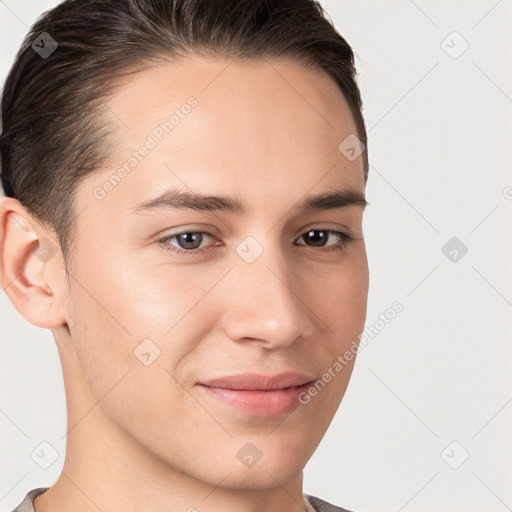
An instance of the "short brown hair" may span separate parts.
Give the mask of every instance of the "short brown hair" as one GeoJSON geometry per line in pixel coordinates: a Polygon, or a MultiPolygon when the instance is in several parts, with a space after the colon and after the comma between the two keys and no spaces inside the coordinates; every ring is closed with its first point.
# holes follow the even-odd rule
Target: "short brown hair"
{"type": "MultiPolygon", "coordinates": [[[[57,235],[67,268],[77,214],[73,206],[74,193],[79,182],[109,161],[109,127],[100,116],[105,101],[120,83],[121,77],[155,66],[160,61],[176,60],[188,55],[221,56],[232,59],[289,58],[312,68],[323,70],[337,83],[349,105],[363,149],[367,147],[367,136],[352,49],[327,17],[319,2],[314,0],[66,0],[38,18],[25,38],[7,77],[2,94],[0,147],[2,155],[1,180],[5,195],[18,199],[28,212],[57,235]],[[53,53],[43,58],[32,45],[45,32],[59,44],[53,53]]],[[[368,177],[368,158],[366,149],[362,153],[365,185],[368,177]]]]}

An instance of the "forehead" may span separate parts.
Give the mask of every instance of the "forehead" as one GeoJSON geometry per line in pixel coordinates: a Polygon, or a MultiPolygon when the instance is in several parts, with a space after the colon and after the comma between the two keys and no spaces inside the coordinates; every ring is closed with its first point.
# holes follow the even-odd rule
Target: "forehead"
{"type": "Polygon", "coordinates": [[[187,186],[196,191],[210,192],[205,180],[217,191],[236,194],[241,191],[249,195],[293,187],[305,193],[323,179],[325,186],[346,186],[360,190],[364,188],[362,157],[350,162],[338,149],[339,144],[356,129],[348,104],[336,83],[323,71],[309,69],[300,64],[286,60],[257,60],[239,61],[195,57],[177,62],[163,62],[133,76],[119,88],[107,103],[107,114],[115,127],[111,167],[94,178],[95,183],[88,186],[101,186],[112,172],[124,168],[121,184],[110,187],[109,201],[122,201],[128,209],[142,198],[153,196],[171,185],[187,186]]]}
{"type": "MultiPolygon", "coordinates": [[[[342,114],[342,124],[353,123],[347,103],[339,87],[327,73],[319,69],[307,67],[301,63],[283,58],[277,59],[258,59],[236,60],[224,58],[191,56],[174,62],[163,60],[157,61],[154,66],[137,73],[124,82],[108,103],[114,111],[119,107],[124,111],[127,121],[139,121],[141,109],[148,107],[160,109],[166,105],[170,107],[184,95],[194,94],[204,100],[212,110],[220,102],[228,114],[242,103],[248,109],[262,101],[266,104],[276,106],[277,101],[281,107],[280,111],[297,108],[303,108],[302,115],[311,121],[315,118],[316,124],[321,125],[321,121],[332,129],[337,129],[337,122],[332,122],[342,114]],[[229,108],[232,103],[233,109],[229,108]]],[[[237,111],[238,116],[243,115],[245,111],[237,111]]]]}

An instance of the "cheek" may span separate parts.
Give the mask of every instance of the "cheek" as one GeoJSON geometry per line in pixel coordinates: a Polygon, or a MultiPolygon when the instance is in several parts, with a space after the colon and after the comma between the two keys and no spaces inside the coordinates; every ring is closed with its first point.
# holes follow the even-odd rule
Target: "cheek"
{"type": "Polygon", "coordinates": [[[130,334],[129,327],[123,325],[123,318],[118,317],[116,308],[113,301],[109,300],[96,289],[89,286],[87,291],[75,282],[73,287],[71,302],[73,306],[73,313],[68,322],[72,342],[79,361],[84,371],[84,376],[95,398],[99,400],[123,375],[129,368],[131,364],[132,351],[136,345],[136,338],[130,334]]]}
{"type": "Polygon", "coordinates": [[[166,264],[163,257],[152,252],[151,255],[128,258],[123,256],[117,259],[114,277],[109,288],[105,290],[106,294],[105,300],[110,301],[114,294],[117,299],[111,305],[117,316],[122,319],[127,328],[140,337],[147,337],[149,333],[156,333],[160,336],[166,335],[186,317],[193,318],[195,314],[195,307],[230,267],[223,265],[204,265],[166,264]]]}
{"type": "MultiPolygon", "coordinates": [[[[178,382],[183,378],[180,374],[173,378],[176,366],[193,348],[186,337],[179,340],[177,336],[162,336],[162,326],[169,328],[168,322],[156,327],[148,321],[145,326],[137,324],[144,318],[134,318],[127,309],[122,307],[123,301],[113,301],[114,294],[99,295],[96,289],[95,300],[86,292],[77,291],[73,298],[79,308],[69,325],[71,335],[80,364],[84,371],[84,379],[91,392],[93,402],[98,404],[103,413],[119,425],[129,425],[132,431],[147,429],[147,435],[157,435],[162,424],[161,415],[170,420],[162,423],[168,425],[172,417],[184,418],[191,413],[186,407],[186,395],[178,382]]],[[[160,313],[155,305],[147,310],[151,313],[160,313]]]]}
{"type": "Polygon", "coordinates": [[[315,284],[311,286],[309,294],[312,308],[328,326],[331,330],[330,334],[336,337],[338,350],[362,332],[366,318],[368,289],[368,272],[365,262],[352,265],[333,267],[315,279],[315,284]]]}
{"type": "Polygon", "coordinates": [[[161,376],[167,380],[171,378],[165,369],[172,371],[182,363],[212,327],[209,318],[214,316],[215,308],[205,295],[223,273],[222,269],[210,270],[204,279],[189,268],[139,264],[137,272],[131,265],[113,256],[107,261],[83,269],[80,277],[72,282],[72,301],[74,313],[69,325],[73,342],[80,359],[87,372],[89,384],[97,396],[101,396],[130,368],[147,368],[161,366],[161,376]],[[142,363],[144,359],[152,361],[147,367],[142,363]]]}

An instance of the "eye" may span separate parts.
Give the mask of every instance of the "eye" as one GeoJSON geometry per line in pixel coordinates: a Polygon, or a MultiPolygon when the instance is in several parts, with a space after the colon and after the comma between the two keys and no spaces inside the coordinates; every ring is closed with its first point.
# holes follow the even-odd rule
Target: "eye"
{"type": "MultiPolygon", "coordinates": [[[[324,247],[330,235],[334,235],[334,238],[338,238],[338,243],[332,244],[324,251],[340,250],[353,241],[353,237],[347,233],[333,230],[313,229],[312,228],[298,238],[304,238],[313,242],[313,247],[324,247]]],[[[298,244],[301,245],[306,245],[304,244],[298,244]]]]}
{"type": "MultiPolygon", "coordinates": [[[[214,234],[208,231],[188,231],[170,235],[157,241],[167,250],[182,255],[193,256],[199,252],[210,248],[211,246],[204,246],[203,242],[211,238],[216,238],[214,234]],[[175,241],[180,245],[177,248],[172,242],[175,241]]],[[[332,230],[316,229],[308,230],[308,231],[299,237],[308,240],[313,244],[309,247],[322,247],[329,246],[323,252],[335,250],[341,250],[355,239],[349,233],[332,230]],[[339,242],[332,244],[326,244],[331,237],[339,242]]],[[[300,245],[308,245],[306,244],[297,244],[300,245]]]]}
{"type": "Polygon", "coordinates": [[[164,246],[167,249],[178,254],[183,254],[190,255],[200,250],[202,250],[201,245],[204,240],[208,238],[214,238],[213,234],[207,231],[189,231],[171,235],[159,240],[164,246]],[[181,245],[178,248],[168,243],[175,240],[181,245]]]}

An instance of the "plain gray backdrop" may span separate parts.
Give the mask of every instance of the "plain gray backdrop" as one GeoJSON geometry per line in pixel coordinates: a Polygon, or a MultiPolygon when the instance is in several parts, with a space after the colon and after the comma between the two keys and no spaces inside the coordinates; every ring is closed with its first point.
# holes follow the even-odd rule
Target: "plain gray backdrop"
{"type": "MultiPolygon", "coordinates": [[[[364,228],[370,268],[370,285],[367,324],[374,334],[359,354],[348,390],[327,434],[304,470],[304,491],[356,512],[475,511],[502,512],[512,509],[512,314],[511,242],[512,228],[512,0],[396,1],[366,0],[362,1],[324,0],[322,4],[356,53],[369,140],[370,167],[364,228]],[[383,327],[378,318],[399,300],[404,310],[383,327]]],[[[10,512],[32,488],[53,485],[62,470],[65,454],[66,411],[61,365],[51,331],[32,326],[16,310],[0,290],[0,512],[10,512]],[[30,455],[43,442],[48,442],[59,452],[56,461],[46,469],[40,468],[30,455]]],[[[0,0],[0,79],[2,84],[28,28],[42,12],[56,5],[58,1],[0,0]]]]}

